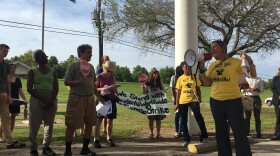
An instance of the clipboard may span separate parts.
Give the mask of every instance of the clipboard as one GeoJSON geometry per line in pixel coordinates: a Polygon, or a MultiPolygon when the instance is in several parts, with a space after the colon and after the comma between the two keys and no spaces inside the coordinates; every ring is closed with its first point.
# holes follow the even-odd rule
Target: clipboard
{"type": "Polygon", "coordinates": [[[27,105],[27,101],[19,99],[12,99],[12,103],[9,105],[18,106],[23,105],[27,105]]]}

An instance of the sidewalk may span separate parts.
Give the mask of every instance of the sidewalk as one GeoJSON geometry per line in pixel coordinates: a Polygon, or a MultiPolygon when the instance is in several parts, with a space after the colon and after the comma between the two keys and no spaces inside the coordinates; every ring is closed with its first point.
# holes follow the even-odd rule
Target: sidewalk
{"type": "MultiPolygon", "coordinates": [[[[196,154],[188,153],[186,148],[182,146],[182,139],[168,138],[149,140],[145,138],[134,138],[130,139],[120,140],[115,140],[117,147],[108,147],[102,139],[100,144],[104,147],[100,149],[93,149],[93,148],[91,143],[90,148],[97,152],[97,156],[187,156],[217,156],[217,151],[206,153],[200,154],[196,154]]],[[[271,141],[268,139],[255,139],[255,143],[251,144],[251,148],[254,156],[280,156],[280,141],[271,141]]],[[[29,151],[28,147],[24,149],[19,149],[7,150],[4,143],[0,143],[0,156],[7,156],[5,155],[14,156],[29,156],[29,151]]],[[[81,142],[77,144],[74,143],[72,148],[73,152],[73,155],[79,155],[80,150],[82,146],[81,142]]],[[[53,150],[59,155],[63,155],[65,148],[64,146],[53,146],[53,150]]],[[[41,148],[38,149],[40,156],[41,154],[41,148]]]]}

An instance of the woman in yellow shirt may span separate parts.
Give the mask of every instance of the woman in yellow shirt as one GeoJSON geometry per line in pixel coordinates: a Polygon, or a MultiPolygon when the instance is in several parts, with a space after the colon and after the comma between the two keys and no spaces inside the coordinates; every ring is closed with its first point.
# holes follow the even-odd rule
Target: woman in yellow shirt
{"type": "Polygon", "coordinates": [[[190,107],[193,113],[201,131],[200,140],[200,142],[208,142],[208,134],[206,128],[205,123],[200,111],[200,107],[199,102],[201,102],[201,93],[200,88],[201,82],[198,77],[193,78],[191,74],[191,69],[185,62],[181,62],[181,66],[184,73],[183,75],[179,77],[176,83],[176,87],[177,91],[176,100],[175,110],[179,109],[179,112],[181,117],[183,130],[184,142],[183,146],[187,146],[190,142],[190,137],[188,132],[188,128],[187,124],[188,120],[188,108],[190,107]]]}
{"type": "MultiPolygon", "coordinates": [[[[237,156],[250,156],[252,155],[249,143],[246,134],[244,121],[243,114],[243,107],[241,99],[241,95],[238,81],[239,75],[244,74],[241,64],[241,60],[235,58],[231,58],[227,56],[227,46],[224,42],[220,40],[216,40],[211,43],[211,49],[212,55],[217,60],[210,64],[210,66],[206,72],[206,75],[202,74],[202,79],[205,86],[211,86],[210,100],[210,104],[213,117],[215,122],[216,136],[219,156],[231,156],[232,154],[231,144],[230,142],[228,130],[228,122],[232,130],[234,137],[237,156]]],[[[252,60],[246,60],[250,63],[252,63],[252,60]]]]}

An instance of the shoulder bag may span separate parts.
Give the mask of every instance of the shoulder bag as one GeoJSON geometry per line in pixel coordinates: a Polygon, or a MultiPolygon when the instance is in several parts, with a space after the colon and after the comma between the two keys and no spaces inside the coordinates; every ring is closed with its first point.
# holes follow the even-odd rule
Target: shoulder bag
{"type": "Polygon", "coordinates": [[[253,100],[253,98],[247,95],[246,96],[246,90],[245,93],[244,91],[245,95],[242,95],[241,97],[243,105],[244,110],[249,111],[253,111],[254,107],[253,100]]]}

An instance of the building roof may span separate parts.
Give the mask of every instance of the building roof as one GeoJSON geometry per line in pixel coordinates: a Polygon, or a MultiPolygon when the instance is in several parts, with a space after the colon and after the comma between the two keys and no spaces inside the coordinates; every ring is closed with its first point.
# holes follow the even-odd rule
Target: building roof
{"type": "Polygon", "coordinates": [[[11,63],[14,64],[17,66],[16,74],[19,75],[23,75],[27,74],[30,69],[33,69],[31,67],[24,63],[20,61],[15,61],[11,63]]]}

